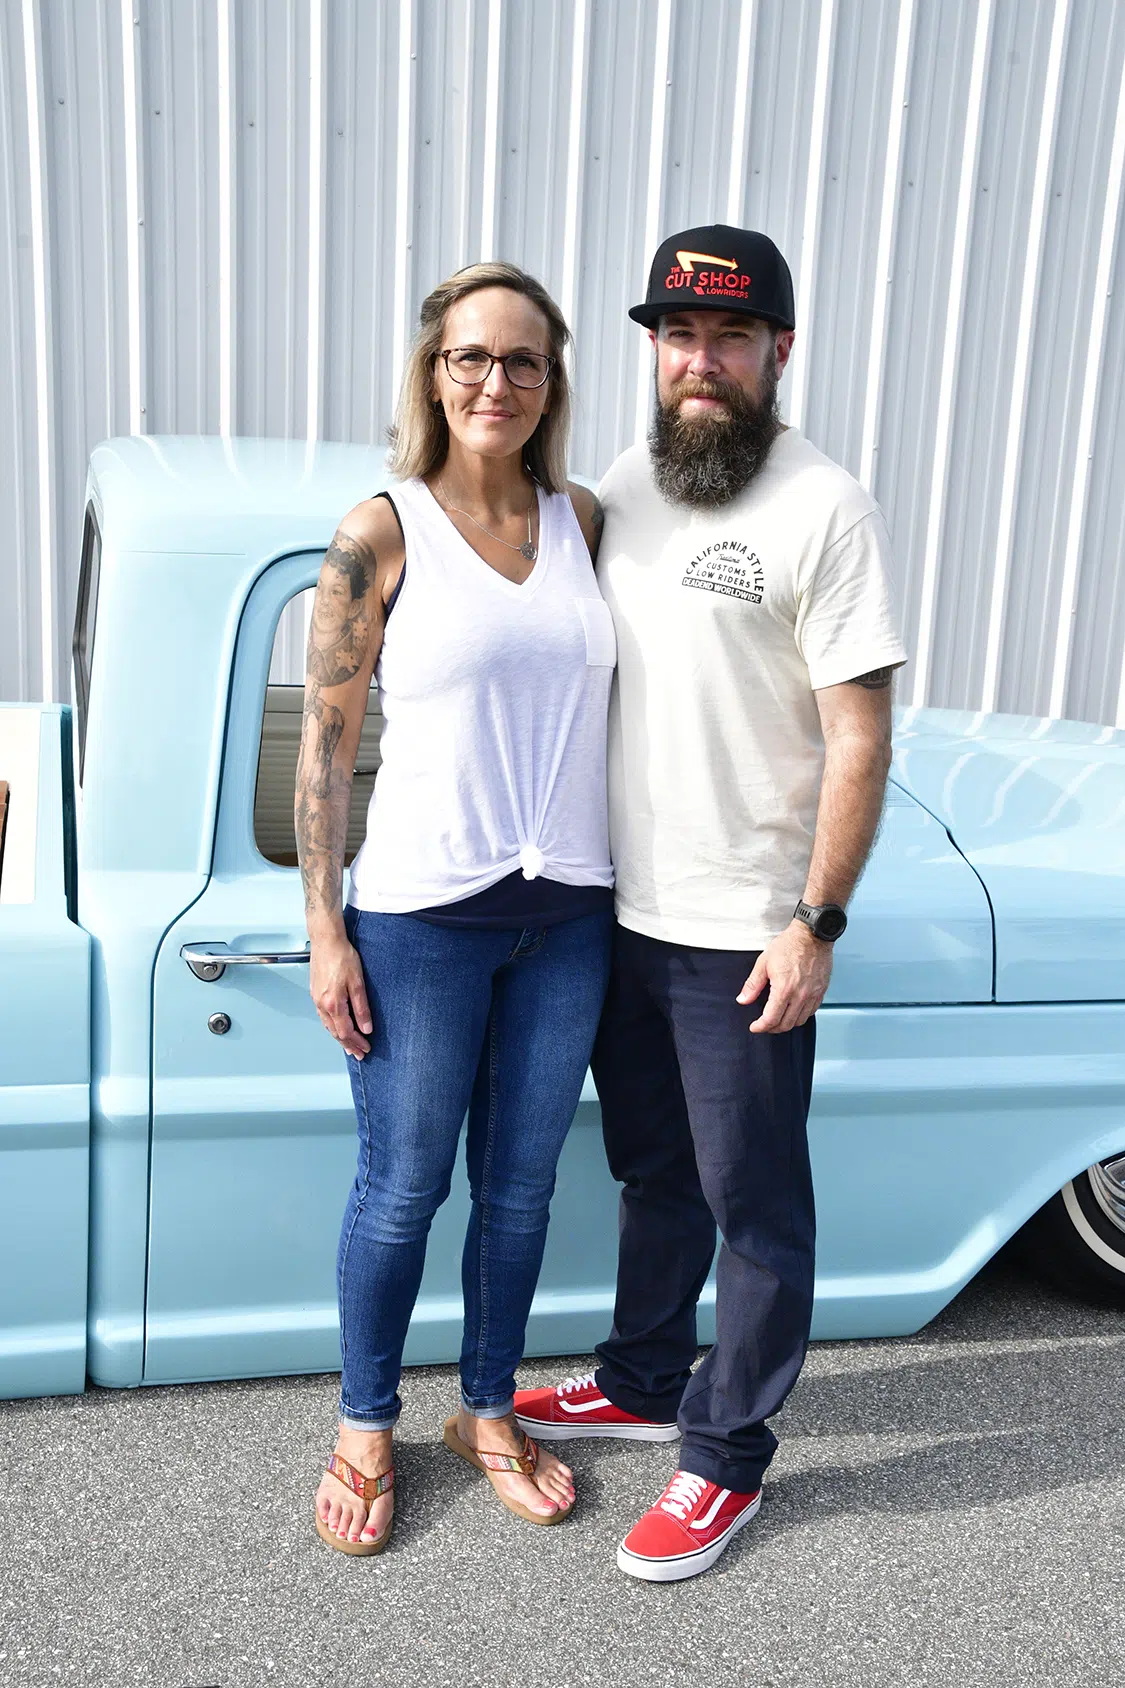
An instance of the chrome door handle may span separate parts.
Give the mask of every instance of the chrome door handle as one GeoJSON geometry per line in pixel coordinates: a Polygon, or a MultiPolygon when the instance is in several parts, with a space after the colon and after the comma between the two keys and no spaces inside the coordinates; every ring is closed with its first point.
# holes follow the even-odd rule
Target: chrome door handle
{"type": "Polygon", "coordinates": [[[296,952],[243,953],[231,952],[225,943],[205,943],[182,945],[179,954],[195,976],[205,982],[212,982],[220,978],[228,965],[252,965],[306,964],[310,962],[309,948],[296,952]]]}

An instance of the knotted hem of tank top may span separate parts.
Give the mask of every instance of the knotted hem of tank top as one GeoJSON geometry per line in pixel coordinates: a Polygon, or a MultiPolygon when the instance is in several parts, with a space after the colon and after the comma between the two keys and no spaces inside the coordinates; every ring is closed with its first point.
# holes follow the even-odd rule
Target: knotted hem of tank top
{"type": "Polygon", "coordinates": [[[526,881],[532,881],[542,875],[547,862],[542,851],[535,845],[528,843],[523,845],[519,853],[519,861],[523,877],[526,881]]]}

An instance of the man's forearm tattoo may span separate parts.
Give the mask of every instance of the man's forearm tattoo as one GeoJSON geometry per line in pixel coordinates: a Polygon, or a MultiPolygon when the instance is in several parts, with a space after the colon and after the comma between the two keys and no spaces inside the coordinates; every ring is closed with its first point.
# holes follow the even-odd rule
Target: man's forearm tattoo
{"type": "Polygon", "coordinates": [[[889,667],[883,667],[871,671],[863,675],[854,677],[849,683],[855,684],[869,690],[882,690],[890,686],[892,679],[893,669],[889,667]]]}
{"type": "Polygon", "coordinates": [[[369,652],[377,561],[367,546],[338,532],[327,552],[317,588],[309,636],[304,710],[296,780],[295,831],[307,916],[339,909],[353,770],[336,759],[346,723],[342,710],[321,697],[322,688],[343,685],[359,672],[369,652]]]}

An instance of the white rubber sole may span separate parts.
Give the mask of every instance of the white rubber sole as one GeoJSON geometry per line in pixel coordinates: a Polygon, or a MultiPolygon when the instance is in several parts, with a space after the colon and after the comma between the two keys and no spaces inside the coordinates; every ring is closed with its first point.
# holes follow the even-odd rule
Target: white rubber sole
{"type": "Polygon", "coordinates": [[[738,1531],[756,1515],[761,1503],[761,1493],[747,1506],[722,1535],[709,1545],[694,1552],[663,1559],[651,1559],[631,1553],[622,1541],[617,1552],[617,1565],[621,1571],[631,1576],[652,1582],[669,1582],[686,1579],[702,1573],[712,1566],[738,1531]]]}
{"type": "Polygon", "coordinates": [[[566,1441],[585,1438],[610,1437],[627,1440],[660,1443],[670,1442],[679,1439],[680,1431],[676,1424],[643,1424],[632,1426],[597,1425],[578,1422],[571,1424],[539,1421],[516,1412],[516,1422],[526,1433],[541,1441],[566,1441]]]}

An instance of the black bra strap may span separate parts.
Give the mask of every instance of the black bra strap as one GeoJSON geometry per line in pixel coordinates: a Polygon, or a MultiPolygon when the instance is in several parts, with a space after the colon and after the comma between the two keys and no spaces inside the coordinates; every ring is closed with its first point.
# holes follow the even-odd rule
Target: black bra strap
{"type": "Polygon", "coordinates": [[[399,513],[393,499],[388,491],[383,490],[373,496],[385,499],[388,503],[393,512],[401,534],[405,544],[405,535],[399,513]]]}
{"type": "MultiPolygon", "coordinates": [[[[391,612],[400,594],[405,580],[406,568],[405,560],[397,583],[390,599],[384,607],[384,623],[391,612]]],[[[373,496],[386,499],[394,515],[405,545],[405,534],[399,513],[392,497],[388,491],[382,491],[373,496]]]]}

